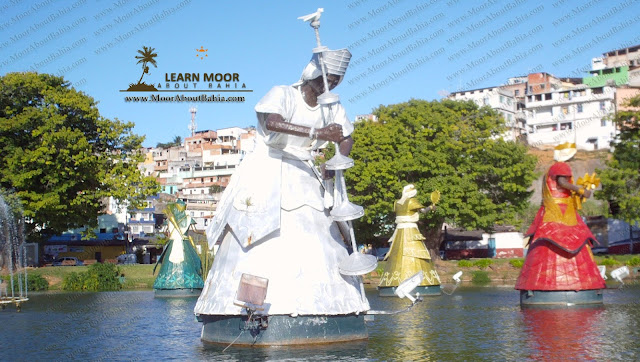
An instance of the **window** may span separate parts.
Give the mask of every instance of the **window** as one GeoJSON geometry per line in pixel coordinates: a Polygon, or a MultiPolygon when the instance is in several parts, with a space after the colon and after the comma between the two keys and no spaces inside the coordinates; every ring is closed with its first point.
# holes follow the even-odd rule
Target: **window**
{"type": "Polygon", "coordinates": [[[607,120],[605,119],[601,119],[601,127],[606,127],[607,125],[607,120]]]}
{"type": "Polygon", "coordinates": [[[600,110],[605,110],[605,101],[600,101],[600,110]]]}
{"type": "Polygon", "coordinates": [[[540,87],[543,91],[544,90],[546,85],[545,84],[541,84],[540,87]]]}
{"type": "Polygon", "coordinates": [[[582,104],[578,104],[577,107],[577,113],[582,113],[583,111],[583,106],[582,104]]]}
{"type": "Polygon", "coordinates": [[[515,90],[515,96],[519,96],[519,90],[515,90]]]}
{"type": "Polygon", "coordinates": [[[569,114],[568,113],[568,107],[566,106],[562,106],[562,113],[565,115],[569,114]]]}

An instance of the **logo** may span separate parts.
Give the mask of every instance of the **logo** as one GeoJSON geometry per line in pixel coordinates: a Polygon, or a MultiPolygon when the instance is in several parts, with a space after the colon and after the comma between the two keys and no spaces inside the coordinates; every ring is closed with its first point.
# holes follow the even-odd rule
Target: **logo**
{"type": "Polygon", "coordinates": [[[126,91],[154,91],[158,90],[152,85],[149,85],[142,81],[143,77],[147,74],[149,74],[149,68],[148,64],[150,64],[157,68],[157,63],[155,58],[158,56],[154,48],[143,46],[143,49],[136,51],[140,54],[134,57],[138,60],[137,64],[141,64],[142,68],[142,73],[140,77],[136,83],[131,83],[126,91]]]}
{"type": "Polygon", "coordinates": [[[204,49],[202,45],[200,49],[196,49],[197,52],[196,57],[200,57],[200,59],[204,59],[204,57],[208,57],[208,54],[206,54],[208,50],[209,49],[204,49]]]}
{"type": "MultiPolygon", "coordinates": [[[[130,83],[126,90],[119,90],[123,92],[232,92],[254,92],[249,89],[239,73],[231,71],[225,72],[207,72],[203,73],[189,72],[177,72],[171,71],[165,72],[163,77],[159,79],[151,77],[150,66],[158,69],[158,63],[157,59],[159,56],[155,48],[144,46],[136,52],[135,56],[136,62],[141,68],[141,74],[135,83],[130,83]]],[[[196,57],[202,60],[208,57],[208,50],[202,46],[196,49],[196,57]]]]}

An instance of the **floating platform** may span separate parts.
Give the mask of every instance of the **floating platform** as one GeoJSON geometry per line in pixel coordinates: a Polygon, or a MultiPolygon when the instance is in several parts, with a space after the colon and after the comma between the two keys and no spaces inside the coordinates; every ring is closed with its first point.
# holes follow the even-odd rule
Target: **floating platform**
{"type": "Polygon", "coordinates": [[[182,288],[178,289],[154,289],[155,293],[155,297],[162,298],[174,298],[195,297],[199,297],[201,293],[201,289],[182,288]]]}
{"type": "MultiPolygon", "coordinates": [[[[440,285],[433,285],[429,286],[418,286],[411,292],[414,296],[417,292],[421,296],[438,296],[442,294],[440,285]]],[[[377,287],[378,291],[378,295],[382,297],[398,297],[395,293],[397,287],[377,287]]]]}
{"type": "Polygon", "coordinates": [[[594,290],[566,291],[532,291],[520,290],[520,303],[522,308],[531,307],[562,307],[585,306],[595,306],[603,304],[603,289],[598,289],[594,290]]]}
{"type": "Polygon", "coordinates": [[[201,335],[201,341],[208,343],[241,346],[265,346],[317,344],[364,340],[368,338],[368,333],[364,314],[351,314],[347,315],[321,315],[292,317],[288,315],[253,315],[251,319],[246,315],[197,315],[197,320],[203,323],[201,335]]]}

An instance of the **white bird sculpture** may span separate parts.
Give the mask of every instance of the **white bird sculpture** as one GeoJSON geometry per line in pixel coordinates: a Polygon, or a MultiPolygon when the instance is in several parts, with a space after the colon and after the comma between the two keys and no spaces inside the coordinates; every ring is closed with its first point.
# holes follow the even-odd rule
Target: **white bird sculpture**
{"type": "Polygon", "coordinates": [[[307,21],[316,22],[320,20],[321,14],[324,10],[323,8],[318,8],[316,12],[306,15],[298,17],[298,19],[300,19],[306,22],[307,21]]]}

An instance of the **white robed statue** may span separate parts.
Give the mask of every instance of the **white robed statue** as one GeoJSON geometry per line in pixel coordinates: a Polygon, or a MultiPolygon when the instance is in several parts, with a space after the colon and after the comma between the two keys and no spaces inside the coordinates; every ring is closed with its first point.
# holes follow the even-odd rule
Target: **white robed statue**
{"type": "Polygon", "coordinates": [[[348,155],[353,144],[351,135],[353,127],[340,103],[336,102],[329,107],[318,103],[318,98],[325,90],[322,71],[322,61],[325,65],[327,83],[331,90],[342,81],[351,55],[348,50],[325,50],[314,54],[298,82],[290,86],[275,86],[255,105],[258,121],[255,151],[246,156],[232,177],[220,200],[215,217],[207,230],[209,247],[222,240],[201,294],[195,307],[195,313],[204,324],[203,341],[224,342],[226,337],[208,337],[207,323],[220,320],[224,316],[269,315],[270,321],[266,329],[275,328],[273,316],[282,316],[303,323],[305,316],[341,317],[358,316],[370,309],[358,276],[341,275],[338,264],[349,256],[345,244],[345,238],[325,207],[323,177],[328,178],[313,168],[314,152],[335,141],[341,154],[348,155]],[[237,294],[243,273],[269,281],[265,298],[260,310],[252,311],[237,302],[237,294]]]}

